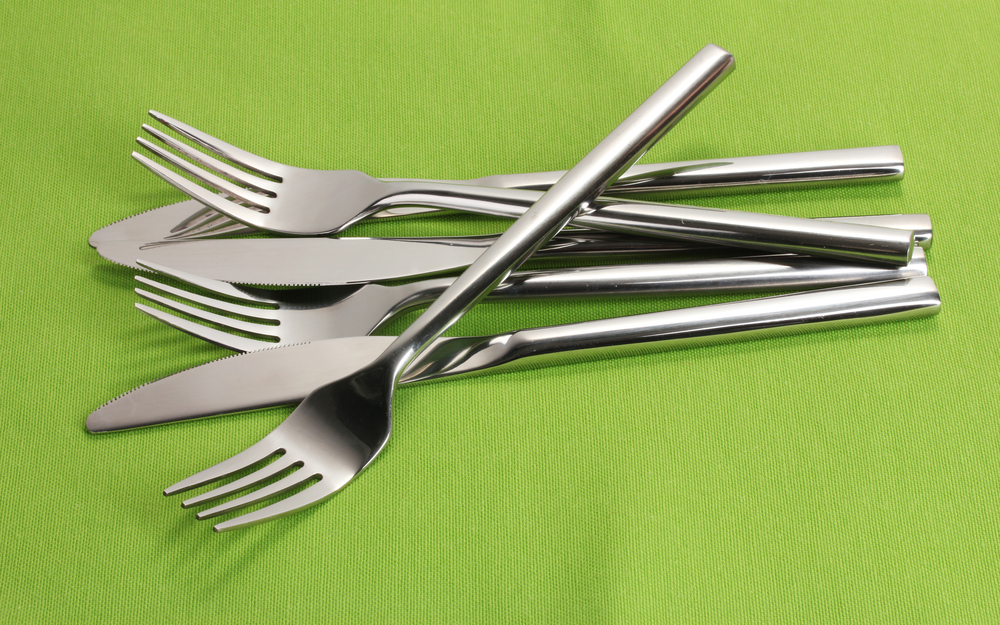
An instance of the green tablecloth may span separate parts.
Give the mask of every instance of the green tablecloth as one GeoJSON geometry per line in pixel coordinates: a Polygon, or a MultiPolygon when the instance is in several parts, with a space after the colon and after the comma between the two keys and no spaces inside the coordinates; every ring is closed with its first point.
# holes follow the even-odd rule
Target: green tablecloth
{"type": "MultiPolygon", "coordinates": [[[[995,251],[997,237],[999,12],[994,2],[747,2],[459,2],[32,2],[17,0],[0,8],[3,241],[2,448],[0,620],[7,622],[998,622],[1000,494],[995,251]],[[183,197],[128,158],[147,109],[155,108],[273,159],[309,167],[359,169],[376,176],[462,177],[569,167],[708,41],[734,52],[738,69],[648,155],[647,162],[898,144],[906,155],[906,179],[899,184],[707,198],[690,203],[803,216],[927,212],[935,219],[936,244],[928,256],[945,305],[937,318],[410,387],[396,395],[396,433],[379,460],[349,488],[319,507],[269,524],[218,536],[160,489],[249,445],[282,421],[287,408],[102,436],[88,435],[83,420],[98,404],[147,381],[227,354],[166,328],[134,311],[133,272],[106,262],[87,245],[88,233],[115,220],[183,197]]],[[[723,298],[696,297],[584,302],[484,303],[450,332],[479,333],[705,303],[723,298]]],[[[475,217],[363,224],[351,233],[372,235],[490,232],[501,223],[475,217]]]]}

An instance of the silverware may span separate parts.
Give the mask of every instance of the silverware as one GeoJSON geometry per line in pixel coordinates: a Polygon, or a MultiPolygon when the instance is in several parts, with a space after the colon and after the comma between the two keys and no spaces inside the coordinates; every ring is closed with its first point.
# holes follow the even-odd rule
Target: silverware
{"type": "MultiPolygon", "coordinates": [[[[199,221],[206,213],[218,214],[194,199],[145,211],[121,220],[96,231],[89,237],[89,244],[100,252],[100,245],[106,241],[117,240],[140,241],[144,244],[171,238],[171,233],[188,227],[190,223],[199,221]]],[[[828,220],[913,230],[915,243],[926,249],[930,248],[932,230],[929,216],[925,214],[893,215],[821,218],[828,220]]],[[[658,239],[663,246],[681,246],[688,250],[694,247],[710,247],[704,244],[663,240],[658,239]]],[[[215,231],[210,233],[206,232],[203,236],[216,236],[220,234],[237,234],[258,232],[240,224],[241,232],[215,231]]],[[[589,230],[572,230],[576,235],[585,232],[598,233],[589,230]]],[[[635,240],[630,236],[622,236],[619,240],[635,240]]],[[[567,228],[559,236],[570,233],[567,228]]],[[[126,262],[133,263],[134,257],[126,262]]]]}
{"type": "MultiPolygon", "coordinates": [[[[89,244],[100,252],[100,245],[106,241],[119,240],[140,241],[144,244],[166,239],[183,230],[197,230],[201,227],[192,223],[202,223],[202,219],[208,213],[219,215],[196,200],[190,199],[181,202],[145,211],[118,221],[94,232],[89,239],[89,244]]],[[[904,215],[887,215],[820,218],[827,220],[897,228],[905,230],[913,230],[915,243],[926,249],[930,249],[932,232],[930,218],[925,213],[904,215]]],[[[222,234],[239,234],[260,232],[239,224],[241,229],[238,233],[224,230],[205,232],[203,236],[216,236],[222,234]]],[[[709,245],[665,240],[660,243],[666,246],[683,246],[685,250],[696,246],[705,248],[709,245]]],[[[125,262],[115,259],[108,259],[121,264],[134,263],[134,257],[125,262]]],[[[565,229],[559,236],[570,231],[565,229]]],[[[621,237],[631,240],[635,237],[621,237]]]]}
{"type": "MultiPolygon", "coordinates": [[[[372,284],[280,290],[241,287],[140,261],[141,265],[211,293],[210,297],[141,276],[135,280],[183,301],[179,301],[139,288],[134,289],[143,298],[203,322],[213,323],[231,331],[221,330],[137,303],[140,311],[172,327],[222,347],[245,352],[325,339],[365,335],[405,310],[429,304],[454,282],[454,278],[440,278],[393,286],[372,284]],[[234,332],[260,336],[271,340],[251,338],[234,332]],[[218,312],[189,306],[186,301],[218,312]],[[234,303],[228,299],[246,302],[253,306],[234,303]]],[[[792,255],[763,256],[513,273],[490,294],[490,298],[560,297],[741,292],[814,289],[914,277],[928,274],[922,249],[917,248],[910,263],[901,269],[842,263],[792,255]]]]}
{"type": "MultiPolygon", "coordinates": [[[[636,164],[606,191],[607,195],[656,192],[678,195],[702,195],[707,190],[713,195],[728,192],[742,192],[767,188],[794,188],[799,185],[833,184],[901,180],[904,174],[903,154],[898,146],[869,147],[668,163],[636,164]]],[[[427,182],[541,190],[549,189],[566,171],[493,175],[465,181],[443,180],[427,182]]],[[[426,182],[419,179],[397,178],[382,178],[387,182],[426,182]]]]}
{"type": "MultiPolygon", "coordinates": [[[[539,199],[541,191],[430,183],[384,182],[359,172],[311,170],[289,166],[259,157],[154,111],[149,114],[182,135],[239,166],[261,174],[263,178],[248,173],[194,149],[144,124],[146,131],[186,157],[235,181],[237,185],[190,163],[140,137],[137,141],[157,156],[224,195],[218,195],[138,153],[132,155],[156,175],[207,206],[255,229],[295,235],[325,235],[339,232],[368,215],[399,204],[438,207],[516,218],[539,199]]],[[[794,217],[623,200],[604,197],[575,219],[574,225],[629,234],[673,238],[773,252],[788,252],[899,266],[908,263],[914,240],[903,232],[871,226],[817,221],[794,217]]]]}
{"type": "Polygon", "coordinates": [[[408,364],[449,326],[504,279],[513,270],[592,202],[733,69],[733,57],[721,48],[711,45],[704,48],[552,187],[374,361],[310,393],[283,423],[257,444],[223,462],[187,478],[165,490],[168,495],[198,487],[247,468],[280,452],[282,457],[251,474],[194,498],[199,502],[208,501],[253,487],[285,470],[297,467],[292,473],[246,495],[201,512],[197,518],[208,518],[250,506],[310,482],[308,487],[283,500],[214,526],[217,532],[262,522],[322,501],[342,488],[380,453],[391,432],[393,389],[408,364]]]}
{"type": "MultiPolygon", "coordinates": [[[[636,164],[606,194],[611,195],[654,192],[674,197],[716,195],[753,191],[821,187],[850,183],[899,181],[904,175],[903,155],[897,145],[783,154],[651,164],[636,164]]],[[[182,237],[250,232],[254,230],[196,202],[189,219],[171,225],[172,236],[182,237]]],[[[496,175],[461,181],[381,178],[382,182],[437,183],[471,185],[502,188],[548,189],[565,171],[496,175]]],[[[392,217],[439,211],[429,207],[394,207],[375,213],[370,217],[392,217]]],[[[129,237],[150,240],[163,238],[159,233],[147,236],[129,237]]]]}
{"type": "MultiPolygon", "coordinates": [[[[636,354],[811,331],[936,314],[940,308],[940,298],[931,278],[921,278],[792,294],[506,333],[491,336],[438,338],[406,371],[399,382],[408,384],[454,376],[466,376],[636,354]]],[[[325,340],[237,355],[201,365],[136,388],[97,409],[87,418],[87,428],[95,434],[301,402],[311,391],[376,359],[396,338],[388,336],[366,336],[325,340]]]]}
{"type": "MultiPolygon", "coordinates": [[[[266,285],[324,285],[351,284],[427,276],[459,270],[474,262],[496,237],[447,237],[392,239],[342,237],[332,238],[202,239],[146,242],[142,240],[114,240],[105,234],[96,244],[98,252],[106,259],[140,270],[137,258],[208,278],[236,283],[266,285]]],[[[736,250],[694,243],[663,241],[659,246],[648,239],[640,241],[627,237],[616,240],[635,247],[619,249],[613,239],[606,249],[589,240],[598,233],[564,231],[539,252],[556,256],[577,254],[599,250],[610,255],[631,251],[736,250]]],[[[836,218],[840,221],[868,223],[917,231],[923,239],[920,245],[930,247],[932,231],[928,215],[890,215],[884,216],[836,218]]],[[[141,222],[134,230],[146,227],[141,222]]]]}
{"type": "MultiPolygon", "coordinates": [[[[269,285],[314,285],[353,284],[432,275],[460,270],[472,264],[497,238],[493,236],[480,237],[436,237],[405,239],[345,238],[299,238],[184,240],[148,243],[140,241],[104,241],[98,245],[98,252],[106,258],[135,269],[143,269],[135,260],[139,258],[209,278],[241,283],[269,285]]],[[[665,241],[663,245],[636,238],[606,245],[587,234],[581,235],[566,234],[554,239],[539,252],[538,258],[559,258],[586,255],[610,255],[682,251],[692,246],[665,241]]]]}

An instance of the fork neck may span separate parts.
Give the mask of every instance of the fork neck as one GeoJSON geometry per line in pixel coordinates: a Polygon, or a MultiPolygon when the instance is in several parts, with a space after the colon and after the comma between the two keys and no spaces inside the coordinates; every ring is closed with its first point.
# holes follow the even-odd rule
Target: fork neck
{"type": "MultiPolygon", "coordinates": [[[[542,191],[522,189],[495,188],[463,184],[411,181],[393,181],[385,183],[384,196],[369,209],[376,211],[402,206],[421,206],[460,210],[485,214],[507,216],[511,215],[511,210],[503,208],[513,206],[527,208],[534,204],[542,195],[542,191]]],[[[514,213],[515,217],[524,211],[514,213]]]]}

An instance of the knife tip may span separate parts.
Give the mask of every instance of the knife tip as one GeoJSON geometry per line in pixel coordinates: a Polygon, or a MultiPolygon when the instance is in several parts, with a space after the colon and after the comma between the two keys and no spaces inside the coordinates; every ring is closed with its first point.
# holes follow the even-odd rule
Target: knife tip
{"type": "Polygon", "coordinates": [[[88,431],[93,434],[103,433],[108,431],[107,424],[100,414],[99,415],[99,410],[88,416],[85,424],[88,431]]]}

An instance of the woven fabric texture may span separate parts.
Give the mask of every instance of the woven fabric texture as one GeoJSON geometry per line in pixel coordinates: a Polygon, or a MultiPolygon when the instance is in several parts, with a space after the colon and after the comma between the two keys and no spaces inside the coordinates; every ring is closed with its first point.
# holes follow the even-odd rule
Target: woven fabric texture
{"type": "MultiPolygon", "coordinates": [[[[0,7],[0,127],[4,228],[0,259],[2,340],[0,622],[390,622],[983,623],[1000,621],[1000,436],[996,273],[989,269],[998,238],[1000,11],[996,2],[773,1],[410,2],[406,1],[184,2],[9,0],[0,7]],[[217,534],[161,489],[252,444],[283,420],[286,408],[98,436],[86,433],[84,418],[104,401],[151,380],[228,354],[162,326],[134,310],[133,271],[104,261],[86,243],[91,231],[138,212],[185,198],[128,157],[151,107],[271,159],[312,168],[358,169],[375,176],[449,178],[569,168],[698,49],[711,41],[734,53],[738,69],[645,157],[650,162],[899,144],[907,161],[902,183],[696,198],[690,204],[812,217],[925,212],[933,216],[936,242],[928,260],[945,305],[934,318],[420,385],[397,392],[395,435],[378,460],[337,497],[305,512],[243,531],[217,534]]],[[[701,296],[483,303],[449,333],[475,334],[723,301],[701,296]]],[[[350,232],[362,236],[486,233],[503,228],[501,220],[453,216],[363,223],[350,232]]],[[[380,330],[398,333],[413,314],[380,330]]]]}

